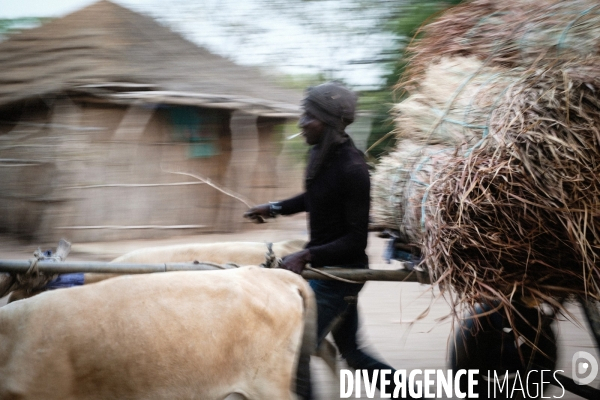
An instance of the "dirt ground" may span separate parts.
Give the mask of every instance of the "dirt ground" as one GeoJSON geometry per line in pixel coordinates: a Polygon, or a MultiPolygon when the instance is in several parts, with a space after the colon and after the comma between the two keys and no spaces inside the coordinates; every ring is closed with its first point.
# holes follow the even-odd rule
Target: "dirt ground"
{"type": "MultiPolygon", "coordinates": [[[[361,333],[362,341],[368,350],[398,369],[447,369],[447,348],[452,322],[448,317],[450,310],[444,299],[431,286],[404,282],[368,282],[361,293],[359,304],[362,320],[361,333]]],[[[144,247],[179,243],[231,241],[276,241],[288,239],[307,239],[305,218],[293,217],[277,219],[266,224],[249,226],[247,231],[231,234],[212,234],[171,238],[163,240],[91,243],[73,243],[69,260],[80,260],[107,261],[132,250],[144,247]]],[[[554,327],[558,337],[559,355],[557,369],[562,369],[564,375],[572,376],[572,357],[578,351],[587,351],[598,358],[598,350],[594,345],[579,308],[573,305],[568,308],[578,321],[574,322],[563,317],[554,327]]],[[[314,358],[312,364],[314,382],[318,400],[331,400],[340,398],[339,376],[333,376],[321,360],[314,358]]],[[[57,244],[24,244],[12,238],[0,237],[0,260],[15,259],[21,260],[30,258],[37,247],[44,249],[53,248],[57,244]]],[[[382,257],[386,241],[371,233],[368,250],[372,269],[400,269],[400,263],[386,264],[382,257]]],[[[567,391],[562,397],[562,390],[551,387],[544,391],[544,396],[568,399],[580,399],[567,391]]],[[[592,384],[600,388],[600,376],[592,384]]],[[[344,368],[343,361],[339,360],[339,367],[344,368]]],[[[5,299],[0,299],[0,306],[4,305],[5,299]]]]}

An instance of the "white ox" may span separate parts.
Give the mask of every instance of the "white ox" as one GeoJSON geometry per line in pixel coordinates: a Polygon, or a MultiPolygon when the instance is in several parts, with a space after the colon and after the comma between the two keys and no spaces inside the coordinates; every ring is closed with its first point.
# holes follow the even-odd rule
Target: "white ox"
{"type": "MultiPolygon", "coordinates": [[[[196,261],[223,265],[227,263],[234,263],[238,265],[260,265],[266,261],[269,249],[266,243],[262,242],[217,242],[215,243],[196,243],[149,247],[135,250],[114,259],[111,263],[153,264],[160,263],[190,263],[196,261]]],[[[278,242],[272,244],[273,256],[280,258],[301,250],[306,242],[302,240],[287,240],[278,242]]],[[[8,299],[8,303],[33,296],[44,291],[46,289],[37,289],[30,291],[23,289],[13,290],[8,299]]],[[[94,273],[83,273],[83,284],[88,284],[97,282],[121,275],[122,274],[94,273]]],[[[5,290],[0,290],[1,294],[5,290]]]]}
{"type": "MultiPolygon", "coordinates": [[[[222,265],[229,263],[240,265],[258,265],[265,263],[269,249],[266,243],[262,242],[217,242],[215,243],[196,243],[149,247],[135,250],[127,253],[111,261],[111,263],[131,263],[135,264],[174,263],[205,262],[222,265]]],[[[272,243],[272,251],[274,256],[280,258],[303,249],[306,242],[302,240],[289,240],[272,243]]],[[[116,274],[107,274],[87,273],[83,275],[85,284],[97,282],[118,275],[116,274]]]]}
{"type": "Polygon", "coordinates": [[[255,400],[294,399],[290,389],[295,379],[295,369],[299,351],[311,351],[315,338],[315,305],[312,291],[300,276],[285,270],[245,267],[220,271],[184,272],[124,276],[66,290],[53,290],[0,308],[0,399],[42,399],[46,400],[93,399],[182,399],[221,400],[233,393],[255,400]]]}

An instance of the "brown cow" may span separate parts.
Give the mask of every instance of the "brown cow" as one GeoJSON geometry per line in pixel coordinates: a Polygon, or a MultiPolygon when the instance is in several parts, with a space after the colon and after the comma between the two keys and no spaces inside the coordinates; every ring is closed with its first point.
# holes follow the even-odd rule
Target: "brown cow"
{"type": "Polygon", "coordinates": [[[184,399],[221,400],[234,393],[256,400],[295,398],[290,390],[294,377],[299,351],[311,351],[315,340],[316,309],[312,292],[302,277],[285,270],[245,267],[221,271],[183,272],[124,276],[66,290],[53,290],[0,308],[0,399],[42,399],[46,400],[89,399],[184,399]]]}

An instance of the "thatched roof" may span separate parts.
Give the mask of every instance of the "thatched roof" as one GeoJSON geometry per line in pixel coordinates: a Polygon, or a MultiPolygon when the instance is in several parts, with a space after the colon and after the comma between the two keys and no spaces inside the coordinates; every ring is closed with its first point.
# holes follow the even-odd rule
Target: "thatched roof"
{"type": "Polygon", "coordinates": [[[137,13],[106,0],[102,0],[88,7],[34,29],[13,36],[0,44],[0,63],[2,70],[0,77],[0,106],[48,94],[81,91],[125,102],[159,102],[192,104],[231,109],[247,108],[252,112],[263,115],[297,115],[301,93],[277,87],[253,68],[239,66],[194,44],[148,17],[137,13]]]}

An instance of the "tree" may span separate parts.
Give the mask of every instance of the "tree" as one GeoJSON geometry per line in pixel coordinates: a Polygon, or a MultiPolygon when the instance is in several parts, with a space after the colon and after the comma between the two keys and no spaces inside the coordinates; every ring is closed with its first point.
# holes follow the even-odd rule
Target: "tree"
{"type": "Polygon", "coordinates": [[[393,104],[402,100],[403,93],[396,93],[394,88],[400,80],[409,61],[409,57],[406,53],[406,49],[411,40],[419,40],[419,28],[425,23],[434,18],[450,6],[461,3],[457,0],[411,0],[407,2],[398,4],[392,12],[384,28],[393,33],[396,39],[393,47],[383,52],[380,61],[385,63],[388,72],[385,77],[385,84],[377,90],[362,93],[364,100],[362,104],[363,108],[370,111],[373,116],[372,128],[368,144],[368,155],[373,162],[393,148],[395,143],[393,132],[394,128],[389,112],[393,104]]]}

